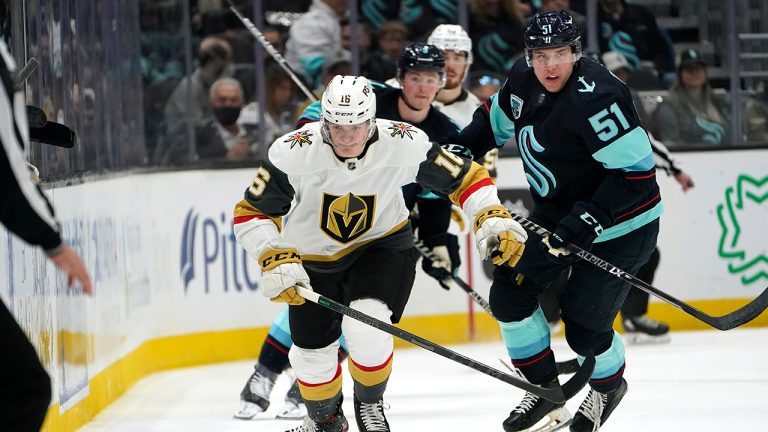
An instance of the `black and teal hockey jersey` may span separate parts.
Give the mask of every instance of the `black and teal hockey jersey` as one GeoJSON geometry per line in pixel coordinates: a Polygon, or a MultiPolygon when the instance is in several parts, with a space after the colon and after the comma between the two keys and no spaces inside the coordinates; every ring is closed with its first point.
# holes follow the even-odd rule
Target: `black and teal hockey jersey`
{"type": "Polygon", "coordinates": [[[646,131],[642,128],[628,88],[602,66],[588,59],[581,59],[576,62],[573,73],[560,92],[550,94],[539,82],[531,68],[521,59],[513,65],[500,91],[476,110],[472,122],[459,134],[458,143],[467,147],[477,156],[495,147],[500,147],[513,138],[518,145],[526,176],[535,202],[537,215],[552,228],[579,201],[591,202],[611,218],[611,226],[605,229],[595,242],[606,241],[626,234],[658,218],[663,210],[649,138],[646,131]]]}

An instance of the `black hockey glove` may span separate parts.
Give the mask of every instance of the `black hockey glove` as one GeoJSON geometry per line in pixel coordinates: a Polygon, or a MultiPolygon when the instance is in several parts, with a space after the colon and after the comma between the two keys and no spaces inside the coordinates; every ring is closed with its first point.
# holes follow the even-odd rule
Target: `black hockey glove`
{"type": "Polygon", "coordinates": [[[451,289],[446,279],[453,277],[456,273],[461,263],[457,236],[447,233],[442,233],[423,239],[423,242],[439,260],[432,260],[423,256],[422,265],[422,269],[430,276],[437,280],[441,287],[447,290],[451,289]]]}
{"type": "Polygon", "coordinates": [[[540,248],[546,252],[547,258],[556,263],[566,265],[575,263],[580,258],[564,249],[569,244],[573,244],[585,250],[591,249],[593,242],[598,236],[610,223],[610,219],[594,205],[583,202],[577,202],[572,209],[571,213],[562,218],[549,237],[539,243],[540,248]]]}

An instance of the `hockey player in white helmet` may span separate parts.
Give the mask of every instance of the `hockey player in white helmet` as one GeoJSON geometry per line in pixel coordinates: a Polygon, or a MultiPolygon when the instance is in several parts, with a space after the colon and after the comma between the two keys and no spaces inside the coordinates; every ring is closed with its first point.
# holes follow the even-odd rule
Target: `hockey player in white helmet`
{"type": "Polygon", "coordinates": [[[401,187],[414,181],[456,203],[473,220],[479,253],[497,265],[514,266],[523,254],[527,233],[499,203],[495,186],[482,166],[453,154],[431,142],[422,131],[406,123],[375,119],[376,97],[365,77],[335,76],[322,98],[322,121],[305,125],[275,141],[234,211],[234,229],[239,244],[262,266],[261,293],[273,301],[288,303],[293,344],[289,354],[308,413],[303,425],[293,431],[347,432],[348,424],[342,410],[342,377],[337,355],[342,328],[349,347],[348,367],[354,383],[354,414],[360,431],[390,431],[383,409],[383,396],[392,367],[393,337],[348,317],[339,320],[338,315],[297,295],[296,286],[308,288],[385,322],[398,323],[408,299],[415,275],[416,255],[401,187]],[[291,218],[283,225],[282,217],[291,211],[291,218]]]}
{"type": "Polygon", "coordinates": [[[472,121],[472,115],[481,102],[477,97],[463,88],[462,84],[466,77],[472,62],[472,42],[465,30],[460,25],[450,24],[441,24],[435,28],[428,38],[428,43],[443,49],[445,53],[445,86],[440,90],[434,103],[438,108],[463,128],[472,121]]]}

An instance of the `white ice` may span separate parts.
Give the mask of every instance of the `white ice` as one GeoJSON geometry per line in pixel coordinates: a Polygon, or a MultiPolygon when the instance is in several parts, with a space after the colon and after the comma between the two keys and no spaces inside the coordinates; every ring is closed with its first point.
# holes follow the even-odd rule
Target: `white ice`
{"type": "MultiPolygon", "coordinates": [[[[768,424],[768,329],[739,329],[726,332],[711,331],[672,333],[672,343],[664,345],[627,346],[627,366],[625,376],[629,383],[629,392],[601,431],[767,431],[768,424]]],[[[239,392],[251,373],[253,361],[246,361],[177,370],[152,375],[143,379],[80,431],[147,432],[246,431],[275,432],[288,430],[301,422],[263,419],[247,421],[234,419],[232,415],[237,408],[239,392]]],[[[386,412],[392,429],[397,432],[430,431],[502,431],[501,422],[522,397],[523,392],[502,382],[419,348],[396,350],[393,372],[384,399],[391,407],[386,412]]],[[[450,348],[485,364],[501,368],[498,359],[506,356],[501,341],[493,343],[457,345],[450,348]]],[[[344,409],[350,422],[350,431],[357,431],[352,408],[352,380],[344,369],[344,409]]],[[[276,385],[268,415],[280,409],[289,380],[283,376],[276,385]]],[[[563,339],[553,339],[553,346],[559,360],[573,358],[563,339]]],[[[573,414],[586,393],[586,389],[567,404],[573,414]]]]}

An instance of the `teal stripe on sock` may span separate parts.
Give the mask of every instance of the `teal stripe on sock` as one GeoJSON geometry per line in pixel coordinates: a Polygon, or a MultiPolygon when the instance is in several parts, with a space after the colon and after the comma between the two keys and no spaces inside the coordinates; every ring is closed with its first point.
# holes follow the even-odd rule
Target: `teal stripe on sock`
{"type": "MultiPolygon", "coordinates": [[[[606,351],[595,357],[596,363],[591,379],[602,379],[616,374],[625,363],[625,351],[623,341],[618,332],[614,331],[611,347],[606,351]]],[[[585,358],[582,356],[578,356],[578,363],[582,365],[585,358]]]]}
{"type": "Polygon", "coordinates": [[[507,323],[503,322],[499,322],[503,339],[508,352],[511,359],[522,359],[530,357],[545,350],[550,344],[550,334],[548,325],[544,314],[541,308],[537,308],[531,316],[520,321],[507,323]]]}

